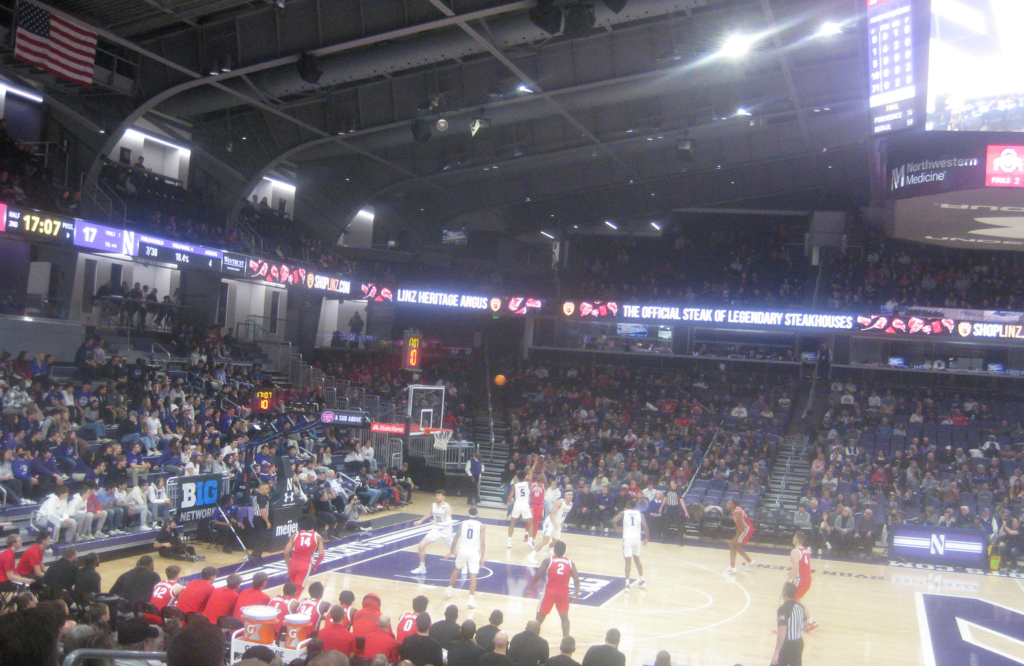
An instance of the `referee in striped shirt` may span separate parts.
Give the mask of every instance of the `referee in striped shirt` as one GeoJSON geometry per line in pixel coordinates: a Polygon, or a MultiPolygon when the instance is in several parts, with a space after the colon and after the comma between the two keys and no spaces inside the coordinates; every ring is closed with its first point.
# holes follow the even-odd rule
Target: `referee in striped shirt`
{"type": "Polygon", "coordinates": [[[794,599],[797,589],[796,585],[788,581],[783,588],[783,596],[784,600],[777,612],[777,620],[778,630],[776,646],[771,662],[772,666],[802,666],[802,653],[804,645],[803,636],[806,616],[804,607],[794,599]]]}

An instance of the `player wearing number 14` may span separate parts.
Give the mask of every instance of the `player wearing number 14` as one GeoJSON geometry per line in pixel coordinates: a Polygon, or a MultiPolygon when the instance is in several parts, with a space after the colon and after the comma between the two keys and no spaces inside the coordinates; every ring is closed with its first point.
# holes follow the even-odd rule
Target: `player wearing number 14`
{"type": "Polygon", "coordinates": [[[284,558],[288,563],[289,578],[298,588],[298,596],[302,593],[307,578],[320,562],[324,560],[325,551],[322,538],[315,530],[315,517],[306,515],[299,518],[299,529],[289,540],[284,549],[284,558]]]}

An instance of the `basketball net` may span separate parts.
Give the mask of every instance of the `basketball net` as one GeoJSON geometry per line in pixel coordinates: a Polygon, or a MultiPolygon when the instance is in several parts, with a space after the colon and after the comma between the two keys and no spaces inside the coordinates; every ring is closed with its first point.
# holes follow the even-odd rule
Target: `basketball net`
{"type": "Polygon", "coordinates": [[[454,431],[450,429],[439,429],[425,428],[424,433],[428,435],[433,435],[434,439],[434,448],[441,450],[446,450],[451,439],[454,431]]]}

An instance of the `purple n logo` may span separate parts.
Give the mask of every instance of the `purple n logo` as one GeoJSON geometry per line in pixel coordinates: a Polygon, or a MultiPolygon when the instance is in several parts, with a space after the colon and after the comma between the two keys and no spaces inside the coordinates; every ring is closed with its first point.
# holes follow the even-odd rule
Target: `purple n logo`
{"type": "Polygon", "coordinates": [[[1024,663],[1024,613],[981,599],[918,593],[917,604],[925,666],[961,666],[968,664],[979,666],[1007,666],[1024,663]]]}

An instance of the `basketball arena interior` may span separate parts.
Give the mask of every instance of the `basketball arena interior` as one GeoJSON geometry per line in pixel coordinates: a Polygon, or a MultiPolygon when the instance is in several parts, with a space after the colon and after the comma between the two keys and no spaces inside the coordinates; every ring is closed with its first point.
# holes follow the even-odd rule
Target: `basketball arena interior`
{"type": "Polygon", "coordinates": [[[10,666],[1000,666],[1024,663],[1024,287],[1024,6],[1022,0],[0,0],[0,665],[10,666]]]}

